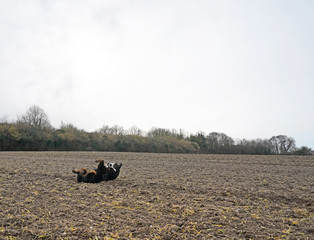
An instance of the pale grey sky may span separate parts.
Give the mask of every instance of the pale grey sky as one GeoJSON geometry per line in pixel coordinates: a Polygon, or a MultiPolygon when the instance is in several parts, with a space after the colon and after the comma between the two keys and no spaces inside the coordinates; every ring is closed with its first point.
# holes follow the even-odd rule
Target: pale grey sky
{"type": "Polygon", "coordinates": [[[37,105],[44,109],[54,127],[59,127],[62,121],[88,131],[96,130],[105,124],[112,125],[117,124],[127,128],[135,125],[147,132],[151,127],[181,128],[191,133],[201,131],[208,133],[215,131],[222,132],[234,138],[268,138],[281,133],[295,138],[297,146],[305,145],[314,148],[314,1],[310,0],[241,0],[234,1],[216,0],[163,0],[159,1],[147,0],[120,1],[60,0],[47,1],[41,0],[0,0],[0,116],[6,116],[10,120],[14,120],[32,105],[37,105]]]}

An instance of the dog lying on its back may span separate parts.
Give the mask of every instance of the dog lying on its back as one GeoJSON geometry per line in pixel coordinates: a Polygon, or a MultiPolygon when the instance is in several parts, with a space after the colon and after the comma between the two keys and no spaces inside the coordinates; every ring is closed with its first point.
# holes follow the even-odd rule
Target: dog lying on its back
{"type": "Polygon", "coordinates": [[[73,173],[77,174],[77,181],[79,182],[94,183],[98,183],[102,181],[104,181],[115,180],[119,175],[122,164],[121,164],[114,163],[116,162],[104,164],[104,160],[100,159],[99,159],[95,161],[98,165],[97,169],[92,170],[88,170],[85,168],[80,169],[76,170],[72,170],[73,173]]]}

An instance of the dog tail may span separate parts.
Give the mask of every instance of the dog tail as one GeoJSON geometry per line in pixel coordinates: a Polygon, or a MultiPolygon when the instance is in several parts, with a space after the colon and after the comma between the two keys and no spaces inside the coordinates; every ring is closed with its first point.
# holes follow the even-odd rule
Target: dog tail
{"type": "Polygon", "coordinates": [[[76,174],[83,174],[83,175],[87,173],[87,169],[85,168],[84,168],[77,170],[73,169],[72,172],[76,174]]]}

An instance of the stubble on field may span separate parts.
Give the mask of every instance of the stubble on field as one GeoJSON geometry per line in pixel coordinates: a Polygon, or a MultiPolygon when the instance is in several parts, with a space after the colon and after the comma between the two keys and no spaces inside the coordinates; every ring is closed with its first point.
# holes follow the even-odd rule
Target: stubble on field
{"type": "Polygon", "coordinates": [[[314,194],[314,157],[276,156],[208,155],[157,154],[139,153],[63,152],[0,152],[1,167],[0,172],[0,238],[7,239],[268,239],[314,239],[314,208],[313,204],[314,194]],[[77,183],[75,174],[70,171],[75,168],[86,167],[92,169],[97,166],[94,160],[102,158],[109,162],[115,161],[123,164],[120,175],[116,180],[97,184],[77,183]]]}

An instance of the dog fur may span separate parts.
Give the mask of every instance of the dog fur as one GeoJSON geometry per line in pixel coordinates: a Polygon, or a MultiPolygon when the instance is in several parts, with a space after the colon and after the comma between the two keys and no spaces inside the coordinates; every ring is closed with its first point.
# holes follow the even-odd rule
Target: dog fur
{"type": "Polygon", "coordinates": [[[94,183],[98,183],[102,181],[104,181],[115,180],[119,175],[122,164],[113,163],[109,163],[105,164],[103,159],[98,159],[94,162],[98,163],[98,167],[97,168],[93,170],[89,170],[85,168],[82,168],[77,170],[73,169],[72,172],[76,174],[77,174],[77,181],[79,182],[94,183]]]}

